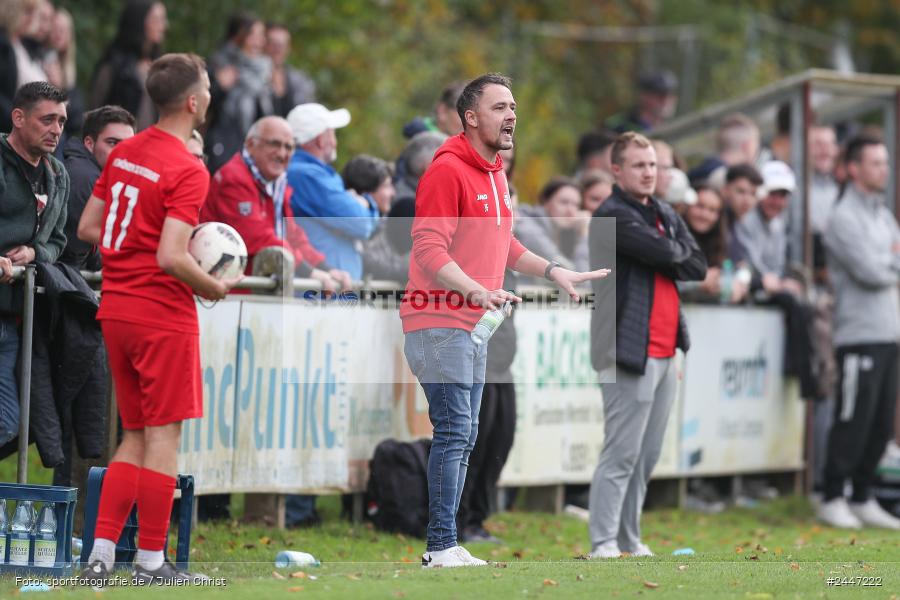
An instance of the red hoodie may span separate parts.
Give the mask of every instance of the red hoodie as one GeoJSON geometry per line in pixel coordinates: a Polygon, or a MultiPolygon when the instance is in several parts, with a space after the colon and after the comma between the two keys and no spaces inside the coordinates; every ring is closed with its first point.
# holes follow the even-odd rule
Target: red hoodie
{"type": "Polygon", "coordinates": [[[500,156],[493,164],[482,159],[462,133],[447,140],[437,151],[433,162],[423,176],[417,189],[415,215],[412,231],[413,245],[405,297],[400,309],[404,333],[432,327],[462,328],[470,331],[486,310],[464,302],[459,294],[448,296],[445,288],[436,278],[437,271],[453,260],[466,274],[488,290],[501,289],[506,267],[512,268],[526,249],[512,234],[513,218],[507,181],[500,156]]]}

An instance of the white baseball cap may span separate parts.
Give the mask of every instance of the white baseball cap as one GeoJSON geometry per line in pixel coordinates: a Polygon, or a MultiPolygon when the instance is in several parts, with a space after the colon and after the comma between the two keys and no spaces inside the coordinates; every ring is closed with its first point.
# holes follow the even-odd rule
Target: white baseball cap
{"type": "Polygon", "coordinates": [[[671,204],[681,204],[692,205],[697,202],[697,192],[690,186],[687,175],[679,169],[673,167],[669,169],[670,181],[664,200],[671,204]]]}
{"type": "Polygon", "coordinates": [[[762,166],[761,173],[763,180],[763,185],[760,194],[763,197],[773,191],[784,190],[792,194],[796,189],[796,179],[793,170],[785,163],[781,161],[769,161],[762,166]]]}
{"type": "Polygon", "coordinates": [[[312,140],[328,129],[336,129],[344,127],[350,123],[351,116],[348,110],[344,108],[330,110],[318,103],[306,103],[294,107],[287,116],[287,120],[291,128],[296,142],[302,145],[312,140]]]}

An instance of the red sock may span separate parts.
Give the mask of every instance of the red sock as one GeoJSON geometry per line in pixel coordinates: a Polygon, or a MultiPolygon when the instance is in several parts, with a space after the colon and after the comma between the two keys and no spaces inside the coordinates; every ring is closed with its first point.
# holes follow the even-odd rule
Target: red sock
{"type": "Polygon", "coordinates": [[[141,470],[138,466],[125,462],[111,462],[104,477],[101,492],[95,534],[95,538],[103,538],[117,543],[125,523],[134,505],[138,489],[138,482],[141,470]]]}
{"type": "Polygon", "coordinates": [[[164,550],[167,532],[168,532],[176,482],[175,478],[143,467],[140,472],[137,497],[139,532],[139,538],[138,547],[143,550],[154,551],[164,550]]]}

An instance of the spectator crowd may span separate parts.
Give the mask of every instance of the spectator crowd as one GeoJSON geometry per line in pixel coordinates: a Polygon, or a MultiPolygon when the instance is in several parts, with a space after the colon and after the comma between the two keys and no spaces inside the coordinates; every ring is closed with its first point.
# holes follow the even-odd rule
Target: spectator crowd
{"type": "MultiPolygon", "coordinates": [[[[689,170],[677,149],[653,139],[656,179],[653,196],[669,205],[701,249],[708,266],[703,280],[678,282],[680,298],[699,303],[770,305],[783,310],[787,333],[785,372],[799,378],[803,398],[816,400],[814,436],[823,462],[816,467],[821,519],[842,528],[875,525],[900,529],[900,522],[871,506],[871,481],[880,460],[900,462],[893,425],[900,318],[896,291],[900,272],[900,231],[883,201],[891,158],[876,131],[842,132],[843,152],[835,127],[818,123],[809,128],[809,226],[813,241],[812,272],[788,248],[801,226],[792,216],[800,174],[789,167],[789,138],[782,134],[764,148],[756,121],[737,112],[721,119],[710,155],[689,170]],[[868,369],[853,372],[853,382],[876,390],[856,410],[847,403],[849,368],[860,355],[873,357],[868,369]],[[854,483],[850,502],[844,501],[844,480],[854,483]]],[[[252,259],[265,248],[282,247],[297,277],[316,279],[328,292],[346,289],[366,278],[407,282],[418,184],[441,144],[464,131],[456,104],[466,82],[450,81],[435,100],[432,114],[412,118],[401,128],[407,143],[398,157],[365,154],[349,157],[337,171],[340,131],[360,116],[318,103],[314,78],[290,64],[292,38],[289,27],[243,12],[229,17],[224,41],[206,61],[212,98],[206,123],[189,142],[190,152],[207,165],[212,179],[201,220],[226,222],[240,232],[252,259]]],[[[163,54],[168,26],[165,3],[157,0],[127,0],[114,38],[104,52],[83,95],[76,76],[76,47],[71,14],[47,0],[0,0],[0,265],[3,284],[10,279],[11,268],[35,261],[69,266],[66,276],[102,268],[96,248],[77,239],[78,220],[113,146],[153,124],[158,116],[144,85],[151,62],[163,54]]],[[[567,268],[588,271],[591,219],[610,197],[622,197],[610,155],[618,135],[634,130],[649,136],[676,113],[678,81],[672,73],[660,70],[639,77],[635,105],[583,133],[573,144],[573,169],[548,179],[536,198],[520,198],[515,189],[515,152],[501,152],[515,214],[515,234],[528,249],[567,268]]],[[[18,428],[17,358],[19,305],[12,285],[0,285],[0,449],[15,438],[18,428]]],[[[488,454],[503,461],[513,440],[515,392],[508,380],[511,356],[490,357],[501,374],[482,405],[482,421],[498,428],[502,442],[488,454]]],[[[491,541],[484,527],[489,494],[467,491],[460,511],[463,539],[491,541]]],[[[472,467],[478,487],[496,485],[500,470],[477,446],[472,467]]],[[[293,523],[314,522],[314,509],[298,498],[293,523]]],[[[58,418],[62,429],[79,431],[70,409],[58,418]]],[[[69,456],[50,464],[60,470],[57,481],[66,482],[69,456]]],[[[498,335],[515,338],[511,323],[498,335]]],[[[97,364],[103,363],[102,348],[92,355],[97,364]]],[[[783,134],[787,110],[777,118],[783,134]]]]}

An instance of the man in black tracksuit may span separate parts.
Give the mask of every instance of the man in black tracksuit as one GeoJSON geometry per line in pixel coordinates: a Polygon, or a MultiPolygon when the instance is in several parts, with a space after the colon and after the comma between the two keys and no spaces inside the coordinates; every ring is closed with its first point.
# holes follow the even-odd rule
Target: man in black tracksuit
{"type": "MultiPolygon", "coordinates": [[[[705,256],[684,223],[671,206],[652,197],[656,181],[656,158],[653,146],[644,136],[630,131],[618,137],[612,148],[613,171],[617,182],[612,195],[593,215],[615,218],[615,240],[603,234],[601,218],[592,220],[589,240],[591,265],[606,264],[614,251],[616,260],[615,313],[610,310],[594,310],[591,325],[591,351],[593,367],[599,371],[603,397],[605,433],[603,450],[591,484],[590,511],[591,558],[614,558],[626,551],[635,556],[650,556],[654,554],[640,539],[640,516],[649,477],[658,459],[676,387],[674,356],[677,347],[686,352],[689,346],[687,329],[675,281],[703,280],[707,267],[705,256]]],[[[593,285],[598,307],[611,306],[611,286],[593,285]]]]}

